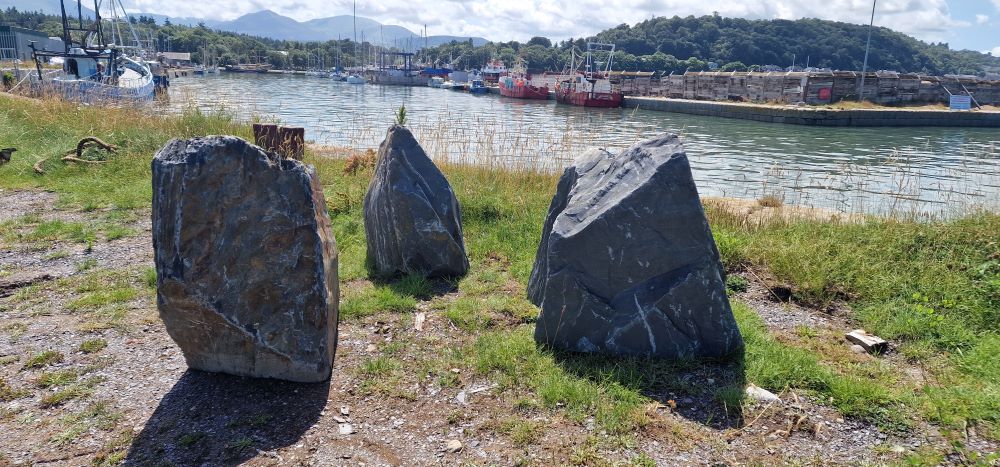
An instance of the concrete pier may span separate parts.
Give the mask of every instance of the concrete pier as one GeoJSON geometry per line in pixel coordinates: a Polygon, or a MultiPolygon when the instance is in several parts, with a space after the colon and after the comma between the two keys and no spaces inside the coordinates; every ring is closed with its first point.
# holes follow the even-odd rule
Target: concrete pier
{"type": "Polygon", "coordinates": [[[761,105],[757,104],[625,96],[622,107],[698,115],[751,120],[772,123],[821,126],[860,127],[979,127],[1000,128],[1000,112],[990,111],[962,111],[910,109],[902,108],[837,110],[826,108],[761,105]]]}

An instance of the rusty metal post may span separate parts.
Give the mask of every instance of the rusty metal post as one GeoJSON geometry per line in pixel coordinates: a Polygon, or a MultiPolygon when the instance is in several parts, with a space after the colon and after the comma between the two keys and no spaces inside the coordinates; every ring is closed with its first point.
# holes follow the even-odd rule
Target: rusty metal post
{"type": "Polygon", "coordinates": [[[269,124],[255,123],[252,125],[255,144],[268,151],[274,152],[278,150],[278,126],[274,124],[269,124]]]}
{"type": "Polygon", "coordinates": [[[278,140],[280,144],[279,152],[288,158],[292,158],[298,160],[302,160],[304,153],[305,140],[303,127],[283,127],[278,127],[278,140]]]}

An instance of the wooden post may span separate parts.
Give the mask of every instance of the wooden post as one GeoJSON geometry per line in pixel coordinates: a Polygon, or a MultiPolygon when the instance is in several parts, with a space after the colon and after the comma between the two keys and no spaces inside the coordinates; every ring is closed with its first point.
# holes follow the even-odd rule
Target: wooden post
{"type": "Polygon", "coordinates": [[[298,160],[302,160],[304,153],[304,127],[278,127],[278,140],[280,144],[279,152],[288,158],[292,158],[298,160]]]}
{"type": "Polygon", "coordinates": [[[255,143],[255,144],[268,151],[272,152],[278,150],[278,127],[274,124],[269,124],[255,123],[252,125],[255,143]]]}

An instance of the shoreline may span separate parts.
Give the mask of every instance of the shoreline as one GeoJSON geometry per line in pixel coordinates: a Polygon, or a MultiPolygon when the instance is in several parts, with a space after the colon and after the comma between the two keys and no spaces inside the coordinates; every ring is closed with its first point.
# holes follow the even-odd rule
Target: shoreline
{"type": "Polygon", "coordinates": [[[709,101],[667,98],[626,96],[623,101],[623,109],[636,109],[758,121],[762,122],[812,126],[857,127],[955,127],[1000,128],[1000,111],[978,111],[920,110],[896,108],[862,109],[840,109],[766,105],[749,103],[709,101]]]}

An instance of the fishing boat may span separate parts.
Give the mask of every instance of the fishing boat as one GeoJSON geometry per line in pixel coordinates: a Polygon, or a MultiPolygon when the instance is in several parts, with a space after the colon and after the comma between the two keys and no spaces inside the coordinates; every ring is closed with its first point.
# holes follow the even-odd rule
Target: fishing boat
{"type": "Polygon", "coordinates": [[[468,92],[474,94],[484,94],[489,92],[489,90],[482,79],[473,79],[469,85],[468,92]]]}
{"type": "MultiPolygon", "coordinates": [[[[71,100],[86,102],[139,102],[152,99],[156,88],[151,70],[144,60],[145,52],[129,22],[116,17],[117,11],[122,11],[120,0],[112,0],[112,16],[103,19],[99,8],[95,11],[93,21],[86,25],[82,14],[71,22],[66,15],[65,0],[60,0],[62,8],[62,20],[64,51],[37,50],[32,42],[30,46],[37,73],[31,87],[41,92],[55,92],[71,100]],[[43,63],[62,61],[62,69],[43,72],[43,63]],[[106,41],[105,33],[107,29],[119,43],[106,41]],[[124,23],[131,34],[131,40],[125,38],[122,29],[124,23]],[[71,32],[81,32],[82,41],[74,41],[71,32]],[[102,20],[109,23],[102,26],[102,20]],[[79,27],[72,27],[75,22],[79,27]]],[[[82,12],[81,0],[77,0],[77,11],[82,12]]]]}
{"type": "Polygon", "coordinates": [[[556,98],[559,102],[567,104],[588,107],[614,108],[622,106],[623,95],[620,89],[613,85],[608,78],[612,65],[615,45],[603,43],[587,43],[587,51],[583,65],[585,70],[579,71],[575,65],[575,50],[572,55],[569,71],[569,78],[558,83],[555,90],[556,98]],[[603,54],[606,61],[603,68],[595,55],[603,54]]]}
{"type": "Polygon", "coordinates": [[[437,76],[432,76],[428,81],[428,86],[432,88],[442,88],[445,81],[443,77],[437,76]]]}
{"type": "Polygon", "coordinates": [[[498,82],[501,77],[507,75],[507,69],[502,60],[496,59],[491,60],[480,70],[482,78],[486,83],[494,84],[498,82]]]}
{"type": "Polygon", "coordinates": [[[526,67],[523,62],[520,62],[512,68],[510,74],[500,77],[498,84],[501,96],[522,99],[532,99],[547,100],[549,97],[549,90],[547,85],[539,86],[532,85],[532,76],[526,71],[526,67]]]}

